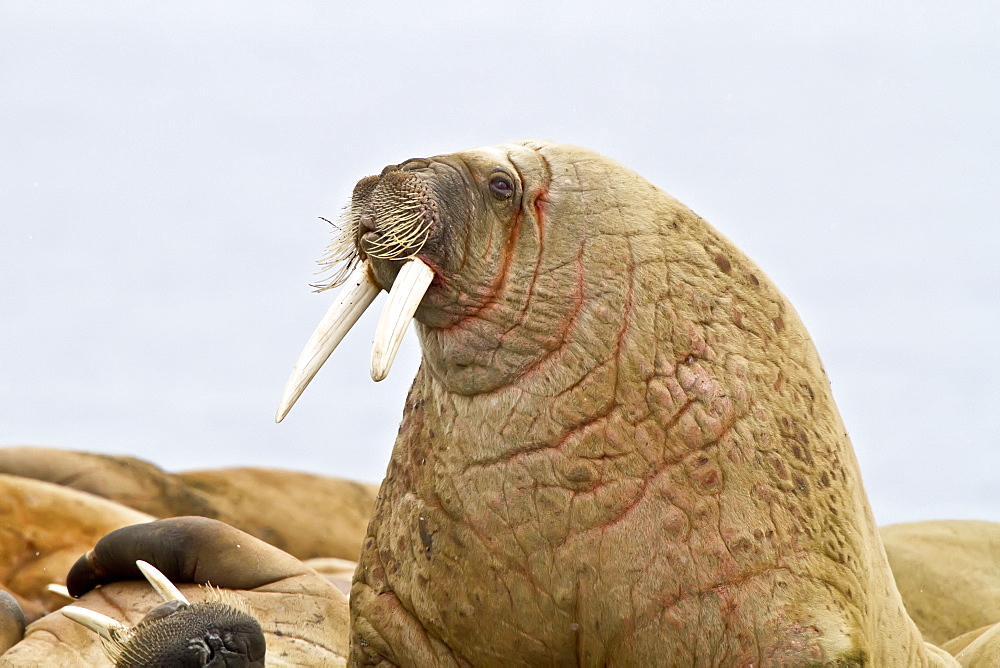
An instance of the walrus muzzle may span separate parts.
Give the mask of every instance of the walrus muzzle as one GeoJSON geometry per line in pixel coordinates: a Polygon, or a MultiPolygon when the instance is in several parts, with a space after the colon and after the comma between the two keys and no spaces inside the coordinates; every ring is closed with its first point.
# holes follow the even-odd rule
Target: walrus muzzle
{"type": "Polygon", "coordinates": [[[371,376],[376,382],[384,379],[388,374],[404,334],[434,276],[434,271],[418,254],[428,242],[439,218],[438,200],[430,185],[412,169],[426,167],[426,161],[408,161],[400,165],[387,167],[381,175],[363,178],[355,187],[350,206],[346,209],[334,239],[321,263],[334,271],[327,284],[317,286],[320,291],[346,284],[313,334],[299,358],[286,386],[276,418],[277,423],[282,420],[346,334],[371,304],[382,288],[373,272],[373,263],[378,262],[378,273],[391,283],[391,290],[377,327],[372,351],[371,376]]]}

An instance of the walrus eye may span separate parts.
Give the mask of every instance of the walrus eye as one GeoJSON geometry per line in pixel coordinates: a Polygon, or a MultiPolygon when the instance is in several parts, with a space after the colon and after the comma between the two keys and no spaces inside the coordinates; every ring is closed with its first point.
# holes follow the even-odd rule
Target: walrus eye
{"type": "Polygon", "coordinates": [[[490,189],[494,195],[501,199],[508,199],[513,195],[514,189],[510,180],[503,176],[498,175],[492,178],[489,185],[490,189]]]}

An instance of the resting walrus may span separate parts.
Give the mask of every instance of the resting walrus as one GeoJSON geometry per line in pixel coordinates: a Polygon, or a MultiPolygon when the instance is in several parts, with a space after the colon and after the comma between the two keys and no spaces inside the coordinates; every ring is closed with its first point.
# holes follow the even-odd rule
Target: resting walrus
{"type": "Polygon", "coordinates": [[[329,259],[354,269],[345,290],[300,357],[278,414],[281,419],[341,338],[381,289],[391,290],[373,350],[372,377],[383,378],[414,311],[423,357],[368,531],[351,594],[351,662],[420,665],[569,664],[600,665],[786,665],[819,662],[843,665],[955,665],[939,649],[924,645],[896,590],[860,480],[859,469],[814,347],[792,307],[754,264],[698,216],[639,176],[607,158],[573,146],[527,142],[403,162],[359,183],[329,259]]]}
{"type": "Polygon", "coordinates": [[[195,515],[214,518],[230,524],[302,559],[335,557],[353,560],[357,557],[377,490],[375,485],[296,471],[256,468],[224,468],[170,473],[151,463],[137,458],[41,447],[0,447],[0,473],[38,479],[95,494],[157,517],[195,515]]]}
{"type": "MultiPolygon", "coordinates": [[[[226,524],[207,518],[179,517],[131,525],[108,534],[74,564],[66,579],[68,591],[80,599],[74,606],[112,618],[125,626],[138,626],[162,600],[141,578],[136,560],[147,561],[165,574],[190,601],[242,600],[265,634],[268,665],[311,666],[334,666],[346,664],[348,632],[348,600],[327,579],[292,556],[226,524]],[[231,591],[223,598],[196,585],[182,583],[210,584],[231,591]]],[[[29,625],[22,641],[0,657],[0,666],[90,666],[107,665],[98,637],[63,614],[51,613],[29,625]]],[[[183,665],[254,665],[251,657],[264,647],[238,639],[246,621],[237,619],[236,642],[229,642],[218,631],[204,636],[205,626],[232,627],[231,621],[213,614],[203,615],[195,615],[205,623],[173,624],[142,644],[156,654],[176,648],[218,646],[215,638],[231,649],[253,649],[243,664],[219,650],[208,653],[218,661],[183,665]]]]}
{"type": "Polygon", "coordinates": [[[926,641],[941,645],[961,635],[1000,621],[1000,524],[993,522],[965,520],[915,522],[882,527],[880,533],[894,578],[909,615],[914,621],[926,641]]]}

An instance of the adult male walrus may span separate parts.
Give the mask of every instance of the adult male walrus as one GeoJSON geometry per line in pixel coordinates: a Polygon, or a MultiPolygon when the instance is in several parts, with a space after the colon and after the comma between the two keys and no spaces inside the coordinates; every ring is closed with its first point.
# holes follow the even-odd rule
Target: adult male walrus
{"type": "Polygon", "coordinates": [[[573,146],[527,142],[403,162],[359,182],[329,258],[357,268],[299,360],[279,411],[279,420],[380,288],[392,290],[374,342],[372,377],[383,378],[411,314],[415,316],[423,355],[369,528],[351,594],[351,660],[353,664],[470,665],[955,665],[943,652],[926,644],[902,607],[864,494],[855,458],[814,347],[793,309],[756,266],[702,219],[641,177],[605,157],[573,146]]]}

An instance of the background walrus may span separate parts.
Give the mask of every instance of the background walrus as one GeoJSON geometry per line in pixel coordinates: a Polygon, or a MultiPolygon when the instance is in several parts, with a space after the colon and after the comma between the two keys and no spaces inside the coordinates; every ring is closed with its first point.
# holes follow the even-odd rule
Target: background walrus
{"type": "Polygon", "coordinates": [[[393,288],[376,337],[372,376],[384,376],[397,339],[414,310],[423,354],[351,591],[353,662],[485,664],[516,660],[532,664],[686,664],[709,657],[718,664],[834,662],[849,664],[912,665],[945,660],[926,646],[902,607],[860,482],[857,464],[813,345],[794,311],[758,268],[698,216],[633,172],[600,155],[567,145],[528,142],[404,162],[360,182],[330,258],[360,265],[300,360],[278,416],[285,413],[332,348],[381,288],[393,288]]]}

